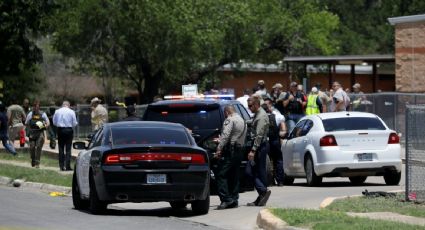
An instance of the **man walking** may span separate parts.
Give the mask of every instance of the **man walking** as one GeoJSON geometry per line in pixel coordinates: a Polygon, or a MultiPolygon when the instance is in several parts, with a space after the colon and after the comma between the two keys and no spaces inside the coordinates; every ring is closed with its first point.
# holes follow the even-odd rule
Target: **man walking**
{"type": "Polygon", "coordinates": [[[333,89],[335,93],[332,96],[332,98],[331,111],[335,112],[342,111],[346,111],[348,106],[350,102],[350,100],[348,96],[344,90],[343,90],[341,85],[339,82],[335,81],[332,86],[333,89]]]}
{"type": "Polygon", "coordinates": [[[76,119],[76,115],[74,111],[69,108],[71,104],[67,101],[64,101],[61,108],[57,110],[54,114],[53,119],[53,123],[57,128],[58,133],[59,155],[59,167],[61,171],[71,171],[72,169],[70,165],[71,157],[71,148],[73,137],[73,129],[78,123],[76,119]],[[65,151],[66,155],[63,155],[65,151]]]}
{"type": "Polygon", "coordinates": [[[269,128],[269,118],[267,114],[261,106],[260,99],[258,96],[251,96],[248,100],[248,106],[251,111],[254,115],[251,131],[251,137],[253,141],[253,144],[249,153],[248,156],[249,163],[247,164],[246,171],[247,176],[253,180],[254,184],[256,190],[259,195],[255,201],[247,204],[249,206],[265,206],[271,193],[271,191],[267,189],[267,184],[266,161],[267,155],[270,149],[268,141],[267,135],[269,128]]]}
{"type": "Polygon", "coordinates": [[[239,170],[242,157],[241,154],[243,145],[244,145],[247,129],[245,122],[232,105],[228,105],[224,108],[224,112],[226,119],[223,124],[222,131],[220,137],[219,144],[216,151],[215,158],[218,158],[218,167],[216,173],[215,172],[217,183],[218,193],[221,203],[216,209],[222,210],[220,209],[234,208],[238,207],[239,189],[239,170]]]}
{"type": "Polygon", "coordinates": [[[32,167],[39,168],[40,163],[40,159],[41,153],[45,138],[44,131],[50,124],[46,113],[40,111],[39,101],[35,100],[33,103],[33,109],[28,115],[25,122],[28,128],[28,132],[30,147],[31,163],[32,167]]]}
{"type": "Polygon", "coordinates": [[[26,114],[23,108],[19,105],[18,104],[15,99],[12,99],[12,105],[9,106],[7,110],[7,115],[10,129],[9,130],[9,135],[12,145],[14,145],[15,140],[19,137],[20,133],[24,128],[24,123],[26,119],[26,114]]]}

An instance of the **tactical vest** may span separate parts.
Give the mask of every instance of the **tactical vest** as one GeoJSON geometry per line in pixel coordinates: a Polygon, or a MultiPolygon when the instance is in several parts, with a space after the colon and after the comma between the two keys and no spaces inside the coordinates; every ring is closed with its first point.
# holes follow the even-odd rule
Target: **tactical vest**
{"type": "Polygon", "coordinates": [[[30,129],[31,131],[35,130],[33,131],[38,131],[42,130],[35,124],[39,121],[44,122],[43,116],[42,118],[44,112],[34,113],[34,111],[33,110],[31,120],[29,121],[30,129]]]}
{"type": "Polygon", "coordinates": [[[318,96],[316,93],[315,95],[311,94],[308,97],[307,103],[306,114],[307,115],[318,114],[320,113],[319,106],[317,104],[317,100],[318,96]]]}

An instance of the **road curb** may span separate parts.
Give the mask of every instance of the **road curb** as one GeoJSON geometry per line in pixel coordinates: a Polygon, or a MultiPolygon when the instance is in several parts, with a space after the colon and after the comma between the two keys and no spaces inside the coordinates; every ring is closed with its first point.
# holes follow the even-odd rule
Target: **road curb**
{"type": "MultiPolygon", "coordinates": [[[[323,200],[319,206],[320,210],[321,209],[325,208],[331,204],[336,200],[344,199],[354,197],[361,197],[364,195],[348,195],[350,196],[333,197],[328,197],[323,200]]],[[[390,193],[397,193],[404,192],[404,190],[395,190],[391,191],[387,191],[390,193]]]]}
{"type": "Polygon", "coordinates": [[[283,220],[277,217],[268,209],[262,209],[259,213],[257,217],[257,225],[260,229],[269,230],[303,230],[303,228],[299,228],[291,226],[290,226],[283,220]]]}
{"type": "MultiPolygon", "coordinates": [[[[70,195],[72,190],[70,187],[60,186],[48,184],[32,182],[25,182],[25,181],[20,183],[19,187],[32,189],[36,189],[48,192],[61,192],[65,194],[66,195],[70,195]]],[[[11,186],[14,181],[13,179],[6,177],[0,176],[0,185],[4,185],[11,186]]]]}

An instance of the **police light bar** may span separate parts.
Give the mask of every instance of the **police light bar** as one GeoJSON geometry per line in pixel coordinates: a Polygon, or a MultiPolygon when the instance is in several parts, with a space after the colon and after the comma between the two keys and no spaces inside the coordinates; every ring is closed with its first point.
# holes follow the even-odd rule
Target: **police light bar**
{"type": "Polygon", "coordinates": [[[186,96],[186,97],[182,95],[168,95],[164,96],[164,99],[167,100],[179,100],[196,99],[215,99],[230,100],[234,98],[234,94],[226,94],[208,95],[204,95],[200,94],[202,95],[186,96]]]}

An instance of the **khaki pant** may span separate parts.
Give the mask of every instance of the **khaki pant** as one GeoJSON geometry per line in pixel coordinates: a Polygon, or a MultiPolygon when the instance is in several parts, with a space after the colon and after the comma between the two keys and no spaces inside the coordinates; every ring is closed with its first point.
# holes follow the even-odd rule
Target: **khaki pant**
{"type": "Polygon", "coordinates": [[[41,153],[44,142],[45,137],[43,131],[38,137],[34,139],[30,138],[29,144],[30,146],[31,164],[34,168],[34,166],[39,166],[40,162],[41,153]]]}

